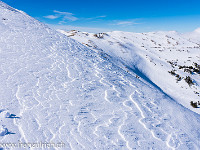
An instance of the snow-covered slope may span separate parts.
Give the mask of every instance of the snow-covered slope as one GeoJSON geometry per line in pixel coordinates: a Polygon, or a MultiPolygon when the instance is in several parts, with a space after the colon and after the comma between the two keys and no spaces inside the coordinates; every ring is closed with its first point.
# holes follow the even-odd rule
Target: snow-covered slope
{"type": "MultiPolygon", "coordinates": [[[[190,104],[191,101],[196,102],[200,99],[200,43],[174,31],[166,32],[137,33],[119,32],[101,33],[97,34],[74,31],[67,32],[59,30],[61,32],[89,47],[89,48],[97,51],[101,50],[123,62],[125,67],[131,70],[135,70],[138,75],[144,78],[153,82],[165,92],[173,98],[179,103],[192,110],[200,114],[200,109],[193,108],[190,104]],[[189,82],[191,78],[192,83],[189,82]]],[[[194,34],[197,35],[197,29],[194,34]]]]}
{"type": "Polygon", "coordinates": [[[64,143],[64,147],[59,148],[55,147],[50,149],[76,150],[113,149],[137,149],[141,150],[152,149],[177,149],[182,150],[200,148],[200,122],[199,115],[185,108],[174,101],[158,89],[157,87],[141,78],[138,79],[134,71],[128,71],[123,68],[124,64],[119,62],[116,56],[110,56],[102,51],[96,52],[65,36],[49,28],[22,12],[12,8],[0,1],[0,105],[1,109],[0,114],[1,119],[0,126],[0,147],[4,147],[3,149],[35,149],[41,150],[50,145],[44,145],[33,145],[33,143],[64,143]],[[12,144],[5,145],[7,142],[12,144]]]}
{"type": "Polygon", "coordinates": [[[200,44],[200,28],[198,28],[192,32],[188,33],[185,33],[183,36],[191,41],[195,41],[196,43],[200,44]]]}

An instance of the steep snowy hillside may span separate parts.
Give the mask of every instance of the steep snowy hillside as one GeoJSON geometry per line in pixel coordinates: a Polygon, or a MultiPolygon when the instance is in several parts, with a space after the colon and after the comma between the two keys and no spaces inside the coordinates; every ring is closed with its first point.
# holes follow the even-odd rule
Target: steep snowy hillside
{"type": "Polygon", "coordinates": [[[46,149],[51,146],[51,150],[56,149],[71,150],[69,149],[79,150],[124,149],[136,149],[140,150],[153,149],[159,150],[176,149],[183,150],[200,148],[200,122],[199,115],[191,111],[180,105],[166,95],[151,83],[136,77],[136,72],[127,70],[123,68],[123,63],[118,62],[117,56],[110,56],[102,51],[96,51],[91,50],[72,39],[47,27],[24,13],[8,6],[0,1],[0,105],[1,109],[0,114],[1,119],[0,126],[0,145],[1,149],[46,149]]]}
{"type": "MultiPolygon", "coordinates": [[[[120,32],[101,33],[95,34],[76,31],[64,32],[66,31],[58,30],[61,32],[87,46],[91,49],[98,51],[102,51],[116,58],[123,63],[125,68],[130,71],[130,70],[134,70],[138,75],[142,77],[148,81],[150,80],[163,90],[166,93],[176,100],[177,102],[194,111],[200,114],[200,109],[194,108],[190,105],[190,101],[197,102],[200,100],[200,39],[199,42],[194,39],[187,37],[186,36],[173,31],[169,32],[136,33],[120,32]]],[[[197,29],[193,35],[200,35],[197,29]]]]}

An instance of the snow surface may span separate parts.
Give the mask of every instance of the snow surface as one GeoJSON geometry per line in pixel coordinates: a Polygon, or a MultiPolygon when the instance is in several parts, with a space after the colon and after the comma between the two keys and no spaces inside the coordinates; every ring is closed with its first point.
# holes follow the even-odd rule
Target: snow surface
{"type": "MultiPolygon", "coordinates": [[[[194,66],[194,62],[200,65],[200,41],[196,38],[191,40],[190,36],[183,35],[174,31],[164,32],[136,33],[123,32],[117,31],[106,33],[101,33],[95,34],[76,31],[64,32],[66,31],[58,30],[61,32],[85,45],[91,49],[98,51],[101,50],[112,56],[117,59],[124,64],[124,68],[135,71],[139,76],[145,79],[149,82],[153,82],[167,94],[173,98],[179,103],[188,108],[200,114],[200,109],[198,109],[191,107],[190,102],[191,101],[197,102],[200,98],[200,74],[196,73],[190,74],[189,72],[185,72],[184,69],[179,69],[179,66],[194,66]],[[185,80],[186,76],[190,76],[195,84],[190,87],[185,80]],[[175,69],[177,74],[181,77],[180,81],[177,81],[177,78],[168,72],[175,69]]],[[[199,29],[195,30],[195,34],[190,35],[196,35],[199,29]]]]}
{"type": "Polygon", "coordinates": [[[183,36],[191,41],[191,40],[196,42],[196,43],[200,44],[200,28],[198,28],[192,32],[188,33],[185,33],[183,36]]]}
{"type": "MultiPolygon", "coordinates": [[[[183,150],[200,148],[200,122],[199,115],[184,107],[169,97],[153,84],[141,78],[136,77],[138,72],[124,69],[124,62],[119,62],[117,55],[110,55],[103,51],[94,51],[66,36],[53,30],[22,12],[12,8],[0,1],[0,108],[0,115],[1,119],[0,126],[0,144],[5,143],[14,143],[61,142],[65,143],[65,148],[50,148],[52,149],[97,150],[110,149],[117,150],[136,149],[141,150],[152,149],[161,150],[174,149],[183,150]]],[[[40,150],[43,148],[37,148],[3,147],[3,149],[36,149],[40,150]]],[[[136,56],[137,60],[141,58],[136,56]]]]}

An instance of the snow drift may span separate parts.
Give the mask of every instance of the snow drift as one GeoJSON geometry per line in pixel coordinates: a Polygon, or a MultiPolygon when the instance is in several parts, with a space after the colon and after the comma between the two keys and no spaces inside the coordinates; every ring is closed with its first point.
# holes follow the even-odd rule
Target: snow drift
{"type": "Polygon", "coordinates": [[[112,56],[117,60],[122,63],[125,70],[133,71],[148,82],[159,88],[174,99],[179,103],[195,112],[200,113],[200,110],[192,107],[190,104],[191,101],[196,102],[200,99],[200,63],[200,46],[199,42],[189,38],[182,34],[178,33],[174,31],[164,32],[136,33],[124,32],[115,31],[115,32],[92,34],[94,33],[88,33],[76,31],[71,31],[67,32],[59,30],[61,32],[85,45],[89,48],[95,51],[102,51],[112,56]]]}

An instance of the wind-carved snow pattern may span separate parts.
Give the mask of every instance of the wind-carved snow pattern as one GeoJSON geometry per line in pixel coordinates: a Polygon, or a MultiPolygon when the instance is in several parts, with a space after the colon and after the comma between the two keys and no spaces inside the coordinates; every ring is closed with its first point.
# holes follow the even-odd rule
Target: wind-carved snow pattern
{"type": "Polygon", "coordinates": [[[158,150],[175,149],[183,150],[190,149],[199,149],[200,145],[199,140],[200,122],[199,115],[192,112],[175,102],[155,87],[142,79],[136,78],[134,72],[127,72],[119,65],[115,63],[115,59],[102,52],[97,53],[89,49],[77,42],[49,28],[25,14],[18,11],[11,11],[0,5],[0,19],[4,18],[7,20],[1,20],[0,27],[1,31],[0,42],[0,107],[8,112],[1,119],[2,126],[1,131],[0,143],[15,143],[22,142],[26,143],[49,142],[57,143],[60,142],[66,143],[64,148],[51,148],[54,149],[73,150],[118,149],[137,149],[141,150],[150,149],[160,149],[158,150]],[[15,134],[4,134],[9,131],[15,134]]]}
{"type": "MultiPolygon", "coordinates": [[[[198,35],[200,38],[199,28],[193,32],[189,34],[183,34],[173,31],[164,31],[144,33],[136,33],[117,31],[110,32],[104,33],[97,33],[97,34],[78,31],[74,30],[69,31],[57,30],[60,32],[76,40],[91,49],[98,52],[101,51],[111,56],[124,64],[121,67],[128,71],[134,71],[138,77],[142,77],[147,81],[156,85],[176,101],[187,108],[195,112],[200,114],[200,109],[197,109],[190,105],[191,101],[198,102],[200,97],[200,55],[200,41],[198,35]]],[[[199,104],[196,108],[200,108],[199,104]]]]}

